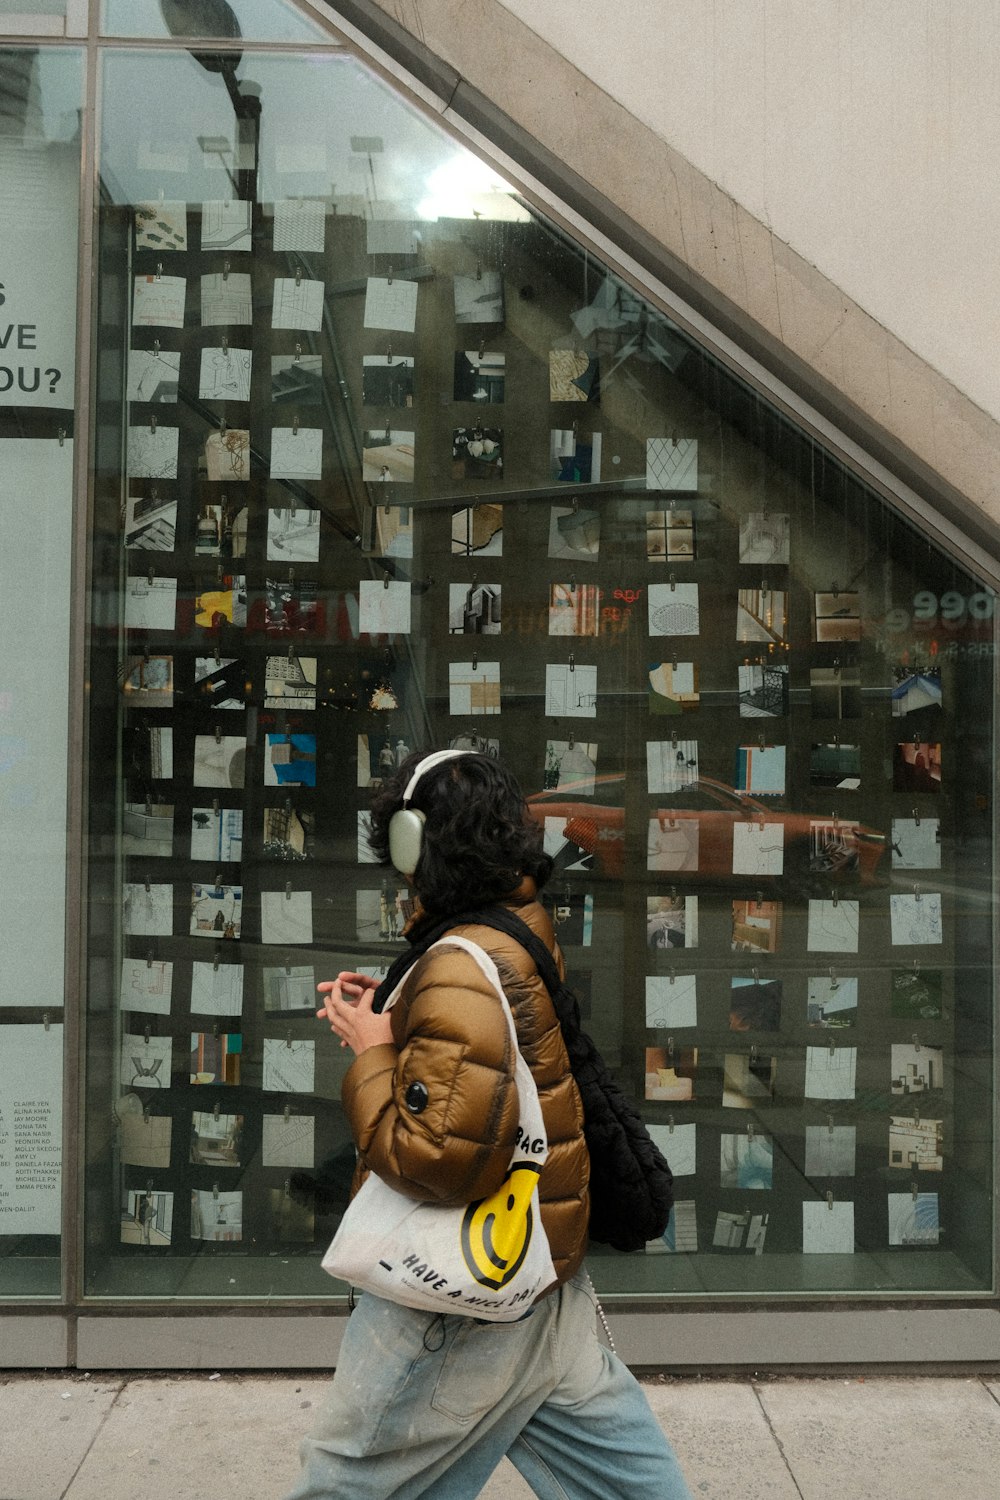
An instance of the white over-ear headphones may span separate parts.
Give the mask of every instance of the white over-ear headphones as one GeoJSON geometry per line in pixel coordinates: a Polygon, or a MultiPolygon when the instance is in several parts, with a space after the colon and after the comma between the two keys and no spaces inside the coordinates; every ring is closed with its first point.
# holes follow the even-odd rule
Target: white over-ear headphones
{"type": "Polygon", "coordinates": [[[403,793],[403,805],[391,817],[389,825],[389,850],[392,863],[399,873],[406,876],[413,875],[421,857],[425,816],[421,810],[409,808],[408,804],[421,778],[437,765],[468,752],[454,750],[444,750],[431,753],[418,763],[403,793]]]}

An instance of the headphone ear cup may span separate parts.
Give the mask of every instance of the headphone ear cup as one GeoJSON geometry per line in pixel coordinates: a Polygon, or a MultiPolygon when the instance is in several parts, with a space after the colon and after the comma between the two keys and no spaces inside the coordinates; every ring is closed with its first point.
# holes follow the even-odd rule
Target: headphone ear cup
{"type": "Polygon", "coordinates": [[[410,876],[414,874],[421,855],[425,814],[417,809],[401,808],[392,815],[389,825],[389,850],[392,863],[400,874],[410,876]]]}

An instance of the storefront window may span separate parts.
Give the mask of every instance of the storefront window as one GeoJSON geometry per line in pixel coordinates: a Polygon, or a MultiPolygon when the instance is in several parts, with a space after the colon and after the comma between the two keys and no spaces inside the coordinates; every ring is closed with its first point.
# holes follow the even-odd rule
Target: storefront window
{"type": "Polygon", "coordinates": [[[0,945],[0,1297],[54,1297],[60,1290],[61,1169],[66,912],[69,619],[80,136],[81,62],[78,52],[25,50],[0,50],[0,201],[4,203],[0,297],[0,571],[0,638],[5,643],[0,676],[0,909],[3,913],[3,941],[0,945]]]}
{"type": "Polygon", "coordinates": [[[644,1111],[676,1172],[678,1204],[668,1235],[644,1254],[591,1257],[600,1289],[643,1294],[985,1293],[992,1287],[992,846],[994,595],[984,582],[457,144],[347,55],[248,54],[223,67],[190,53],[110,55],[103,65],[90,780],[88,1293],[100,1297],[316,1297],[343,1292],[317,1265],[343,1206],[354,1155],[337,1099],[348,1059],[314,1020],[314,983],[344,966],[381,972],[399,950],[410,900],[400,878],[370,862],[363,825],[371,789],[409,750],[455,744],[502,755],[522,780],[557,867],[546,896],[591,1030],[644,1111]]]}

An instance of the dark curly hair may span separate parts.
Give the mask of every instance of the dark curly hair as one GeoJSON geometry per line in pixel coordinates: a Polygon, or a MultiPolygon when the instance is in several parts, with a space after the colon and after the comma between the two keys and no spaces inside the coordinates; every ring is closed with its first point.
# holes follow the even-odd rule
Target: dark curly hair
{"type": "MultiPolygon", "coordinates": [[[[435,766],[421,778],[409,805],[426,815],[420,860],[412,880],[426,913],[440,917],[501,901],[515,889],[526,874],[541,887],[551,874],[552,860],[542,850],[542,830],[529,815],[523,794],[513,775],[495,757],[469,752],[435,766]]],[[[404,791],[417,765],[430,751],[411,754],[375,794],[368,824],[368,843],[381,862],[389,864],[389,825],[392,815],[402,807],[404,791]]]]}

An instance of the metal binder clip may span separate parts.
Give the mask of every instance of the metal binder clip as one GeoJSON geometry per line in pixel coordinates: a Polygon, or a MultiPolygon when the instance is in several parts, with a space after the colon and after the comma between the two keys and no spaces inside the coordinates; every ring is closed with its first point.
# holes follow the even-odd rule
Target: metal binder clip
{"type": "Polygon", "coordinates": [[[224,356],[228,359],[229,355],[229,343],[228,336],[223,335],[221,339],[221,345],[224,356]]]}
{"type": "Polygon", "coordinates": [[[221,744],[222,740],[221,727],[217,724],[215,727],[214,734],[215,740],[217,744],[221,744]]]}
{"type": "Polygon", "coordinates": [[[220,805],[218,797],[214,797],[211,804],[213,813],[218,817],[220,814],[220,805]]]}
{"type": "Polygon", "coordinates": [[[829,1211],[833,1212],[834,1200],[832,1191],[828,1190],[825,1194],[827,1206],[829,1211]]]}
{"type": "Polygon", "coordinates": [[[827,1116],[828,1133],[832,1136],[835,1128],[834,1117],[832,1114],[827,1116]]]}
{"type": "Polygon", "coordinates": [[[301,359],[302,353],[302,346],[300,341],[295,344],[295,352],[293,358],[293,363],[297,363],[301,359]]]}
{"type": "Polygon", "coordinates": [[[157,428],[157,419],[155,415],[150,415],[149,430],[151,435],[155,435],[157,428]]]}
{"type": "Polygon", "coordinates": [[[570,653],[568,661],[569,666],[569,670],[571,673],[575,672],[575,657],[573,653],[570,653]]]}
{"type": "Polygon", "coordinates": [[[227,431],[227,425],[224,417],[220,419],[218,432],[220,439],[225,439],[227,431]]]}
{"type": "Polygon", "coordinates": [[[148,1023],[144,1029],[143,1035],[144,1045],[148,1046],[151,1038],[151,1027],[148,1023]]]}
{"type": "Polygon", "coordinates": [[[290,1122],[291,1110],[289,1103],[284,1106],[283,1115],[284,1121],[286,1125],[290,1122]]]}
{"type": "Polygon", "coordinates": [[[574,574],[570,580],[570,590],[571,594],[575,594],[576,590],[576,579],[574,574]]]}
{"type": "Polygon", "coordinates": [[[299,418],[297,412],[293,417],[292,428],[293,436],[297,436],[299,431],[299,418]]]}
{"type": "Polygon", "coordinates": [[[676,591],[676,579],[675,575],[672,571],[669,575],[669,584],[671,591],[676,591]]]}
{"type": "Polygon", "coordinates": [[[222,274],[222,278],[223,282],[228,281],[230,270],[230,262],[227,258],[224,262],[222,274]]]}
{"type": "Polygon", "coordinates": [[[45,1032],[49,1032],[51,1021],[50,1012],[46,1010],[43,1013],[42,1019],[45,1032]]]}
{"type": "Polygon", "coordinates": [[[156,262],[155,276],[154,279],[159,282],[162,278],[163,270],[162,262],[156,262]]]}
{"type": "Polygon", "coordinates": [[[148,894],[151,892],[151,885],[150,876],[147,874],[145,878],[144,883],[145,892],[148,894]]]}
{"type": "Polygon", "coordinates": [[[154,961],[154,954],[152,949],[147,950],[146,963],[147,969],[151,969],[154,961]]]}
{"type": "Polygon", "coordinates": [[[286,1048],[290,1050],[292,1047],[292,1033],[290,1029],[286,1030],[286,1048]]]}
{"type": "Polygon", "coordinates": [[[752,1122],[748,1122],[747,1127],[747,1136],[749,1141],[753,1141],[755,1134],[755,1128],[752,1122]]]}
{"type": "Polygon", "coordinates": [[[221,1110],[221,1104],[217,1100],[212,1111],[214,1120],[218,1120],[220,1118],[221,1110]]]}
{"type": "Polygon", "coordinates": [[[219,1186],[217,1182],[213,1184],[212,1192],[214,1200],[218,1200],[220,1195],[219,1190],[219,1186]]]}
{"type": "Polygon", "coordinates": [[[839,896],[836,889],[831,889],[831,899],[833,907],[837,907],[839,903],[839,896]]]}
{"type": "Polygon", "coordinates": [[[213,971],[217,972],[220,966],[220,951],[216,948],[213,959],[213,971]]]}
{"type": "Polygon", "coordinates": [[[676,981],[676,972],[672,967],[668,976],[668,981],[670,985],[674,985],[676,981]]]}
{"type": "Polygon", "coordinates": [[[915,1053],[919,1053],[921,1049],[921,1045],[918,1034],[914,1034],[912,1038],[912,1043],[915,1053]]]}
{"type": "Polygon", "coordinates": [[[480,342],[478,354],[479,359],[482,360],[485,355],[485,338],[482,338],[480,342]]]}
{"type": "Polygon", "coordinates": [[[301,267],[296,269],[295,276],[295,285],[297,289],[301,286],[302,274],[301,267]]]}
{"type": "Polygon", "coordinates": [[[477,260],[476,271],[476,280],[481,282],[482,278],[482,264],[480,260],[477,260]]]}
{"type": "Polygon", "coordinates": [[[292,885],[291,881],[287,881],[285,889],[285,897],[286,901],[291,901],[292,897],[292,885]]]}
{"type": "Polygon", "coordinates": [[[65,447],[66,431],[64,428],[59,428],[57,432],[58,444],[61,447],[65,447]]]}
{"type": "Polygon", "coordinates": [[[921,888],[918,884],[914,884],[913,891],[915,901],[919,903],[922,899],[921,892],[921,888]]]}
{"type": "Polygon", "coordinates": [[[477,652],[474,648],[473,653],[471,666],[474,673],[478,671],[478,657],[477,652]]]}
{"type": "Polygon", "coordinates": [[[668,1132],[672,1134],[674,1131],[674,1117],[672,1114],[668,1116],[668,1132]]]}

